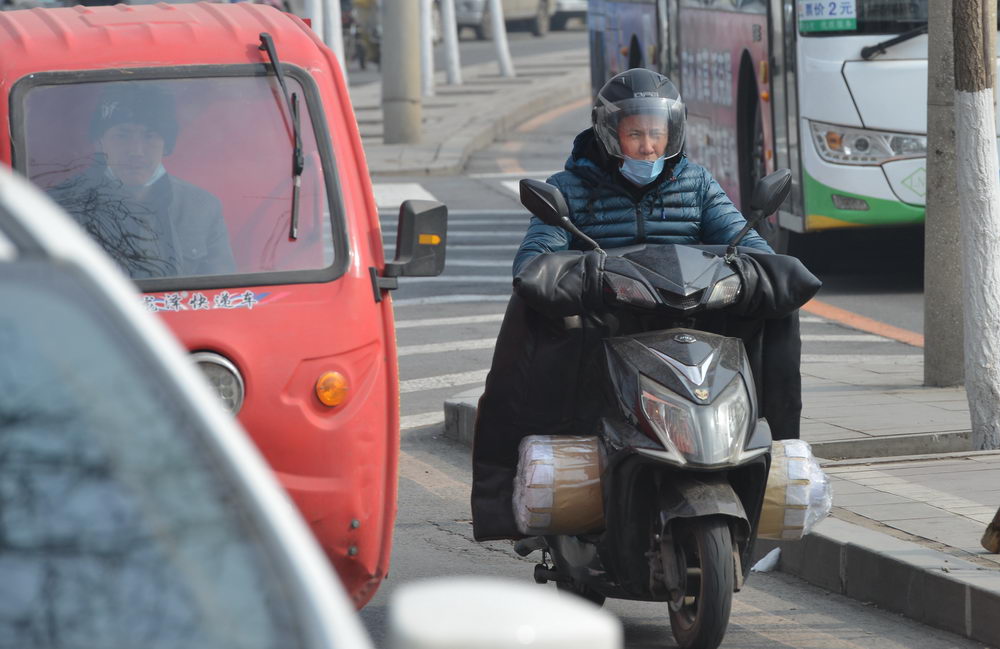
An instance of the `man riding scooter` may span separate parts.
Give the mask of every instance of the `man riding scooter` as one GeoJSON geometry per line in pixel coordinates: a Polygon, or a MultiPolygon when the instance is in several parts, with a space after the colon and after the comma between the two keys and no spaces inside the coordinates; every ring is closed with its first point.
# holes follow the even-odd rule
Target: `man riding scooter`
{"type": "MultiPolygon", "coordinates": [[[[687,158],[684,149],[686,110],[677,88],[667,77],[645,68],[633,68],[611,78],[599,91],[592,113],[592,127],[578,134],[564,170],[546,180],[560,190],[567,200],[571,221],[605,249],[642,243],[727,244],[747,222],[708,170],[687,158]]],[[[764,352],[755,359],[764,378],[762,405],[774,439],[798,439],[801,407],[800,349],[798,313],[768,322],[761,333],[764,352]]],[[[533,217],[512,266],[515,277],[536,254],[583,247],[565,230],[542,223],[533,217]]],[[[765,240],[751,229],[740,245],[773,253],[765,240]]]]}

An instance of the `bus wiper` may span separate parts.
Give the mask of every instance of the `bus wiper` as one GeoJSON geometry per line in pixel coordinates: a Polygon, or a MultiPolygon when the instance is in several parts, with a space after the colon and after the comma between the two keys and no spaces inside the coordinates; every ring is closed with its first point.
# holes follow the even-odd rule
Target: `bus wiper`
{"type": "Polygon", "coordinates": [[[299,101],[296,92],[289,95],[272,37],[269,33],[263,32],[260,35],[260,43],[259,50],[266,51],[276,75],[289,109],[291,115],[294,144],[292,164],[293,187],[289,239],[298,240],[298,214],[301,180],[304,167],[304,159],[301,139],[299,109],[299,101]]]}
{"type": "Polygon", "coordinates": [[[897,36],[874,45],[862,48],[861,53],[861,57],[866,60],[871,60],[876,54],[885,54],[887,48],[912,39],[922,34],[927,33],[928,27],[926,23],[918,27],[903,33],[897,36]]]}

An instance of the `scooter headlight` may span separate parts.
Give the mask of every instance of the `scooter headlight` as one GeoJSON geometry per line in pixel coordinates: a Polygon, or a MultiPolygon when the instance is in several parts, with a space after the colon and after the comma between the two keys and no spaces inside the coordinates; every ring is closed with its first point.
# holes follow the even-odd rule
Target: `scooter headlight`
{"type": "Polygon", "coordinates": [[[743,447],[751,420],[751,405],[746,385],[741,376],[737,376],[723,392],[711,403],[700,405],[694,404],[642,375],[640,381],[642,411],[648,422],[667,451],[682,464],[715,465],[736,461],[743,447]]]}

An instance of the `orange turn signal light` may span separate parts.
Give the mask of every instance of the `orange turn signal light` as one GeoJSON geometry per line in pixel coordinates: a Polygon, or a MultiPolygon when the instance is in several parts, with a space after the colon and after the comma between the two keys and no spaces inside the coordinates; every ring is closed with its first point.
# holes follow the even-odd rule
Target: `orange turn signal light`
{"type": "Polygon", "coordinates": [[[841,151],[843,146],[842,138],[840,134],[829,130],[825,135],[826,144],[829,149],[836,151],[841,151]]]}
{"type": "Polygon", "coordinates": [[[441,242],[441,236],[434,234],[420,234],[418,238],[419,244],[424,245],[439,245],[441,242]]]}
{"type": "Polygon", "coordinates": [[[321,403],[327,406],[333,407],[342,404],[346,398],[349,388],[346,377],[339,372],[331,371],[322,374],[317,381],[315,387],[316,394],[321,403]]]}

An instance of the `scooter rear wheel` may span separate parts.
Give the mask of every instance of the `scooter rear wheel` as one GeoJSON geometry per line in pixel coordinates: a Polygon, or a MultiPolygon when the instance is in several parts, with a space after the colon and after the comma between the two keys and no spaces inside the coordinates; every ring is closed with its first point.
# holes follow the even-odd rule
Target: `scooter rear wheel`
{"type": "Polygon", "coordinates": [[[731,531],[723,518],[695,518],[678,521],[675,528],[675,538],[680,565],[686,569],[686,584],[685,595],[681,601],[670,605],[670,619],[672,632],[681,649],[716,649],[724,637],[730,615],[735,575],[731,531]]]}

